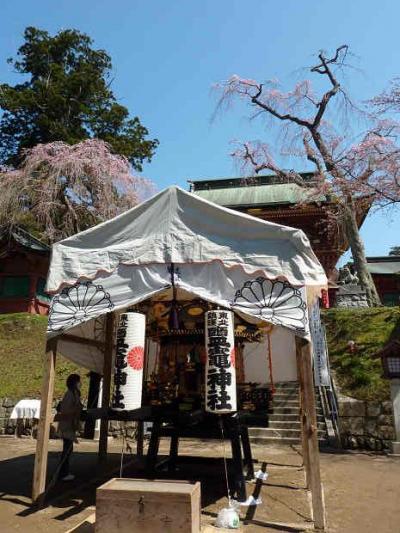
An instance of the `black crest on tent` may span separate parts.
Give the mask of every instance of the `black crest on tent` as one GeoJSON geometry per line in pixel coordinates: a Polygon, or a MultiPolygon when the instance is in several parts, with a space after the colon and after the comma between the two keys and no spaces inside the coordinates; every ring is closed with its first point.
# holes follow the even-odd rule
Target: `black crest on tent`
{"type": "Polygon", "coordinates": [[[104,312],[109,312],[114,306],[111,300],[109,293],[105,291],[101,285],[97,285],[90,281],[78,282],[73,286],[64,288],[61,292],[53,297],[49,313],[48,328],[48,332],[61,332],[89,319],[94,318],[100,315],[104,312]]]}
{"type": "Polygon", "coordinates": [[[283,325],[292,329],[300,333],[304,333],[306,329],[307,319],[306,305],[300,290],[294,287],[286,281],[274,280],[270,280],[264,277],[258,277],[244,283],[241,289],[236,291],[233,303],[234,308],[242,308],[243,312],[250,311],[253,315],[257,313],[260,317],[274,324],[283,325]]]}

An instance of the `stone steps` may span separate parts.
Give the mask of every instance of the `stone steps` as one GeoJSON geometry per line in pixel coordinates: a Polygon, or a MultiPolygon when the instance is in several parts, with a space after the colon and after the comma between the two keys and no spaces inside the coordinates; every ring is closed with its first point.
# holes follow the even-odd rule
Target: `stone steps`
{"type": "MultiPolygon", "coordinates": [[[[279,406],[277,407],[272,407],[270,411],[270,415],[275,414],[296,414],[298,418],[299,414],[299,406],[291,406],[289,407],[279,406]]],[[[322,409],[321,408],[317,408],[316,410],[317,416],[319,415],[323,415],[322,409]]]]}
{"type": "Polygon", "coordinates": [[[300,403],[296,400],[290,400],[288,401],[283,400],[279,401],[271,401],[270,404],[270,411],[273,411],[273,409],[281,407],[287,407],[298,408],[300,407],[300,403]]]}
{"type": "MultiPolygon", "coordinates": [[[[293,420],[289,421],[285,420],[269,421],[269,423],[268,427],[274,429],[280,428],[285,429],[285,428],[300,429],[300,422],[297,418],[297,420],[293,420]]],[[[325,422],[323,421],[317,421],[318,429],[324,430],[325,428],[325,422]]]]}
{"type": "MultiPolygon", "coordinates": [[[[299,445],[300,441],[298,437],[293,438],[283,437],[254,437],[250,436],[250,442],[256,444],[269,446],[272,445],[299,445]]],[[[326,445],[326,438],[319,438],[319,445],[322,446],[326,445]]]]}
{"type": "MultiPolygon", "coordinates": [[[[299,417],[300,402],[299,401],[299,388],[297,382],[289,382],[287,383],[279,383],[275,385],[276,392],[273,396],[270,406],[268,427],[264,428],[254,427],[249,427],[249,436],[251,442],[261,444],[284,444],[288,445],[299,444],[301,439],[301,429],[299,417]]],[[[316,389],[316,406],[318,429],[318,437],[321,444],[325,443],[326,435],[326,427],[318,391],[316,389]]]]}
{"type": "Polygon", "coordinates": [[[281,445],[294,445],[299,444],[299,440],[298,438],[294,438],[272,437],[254,437],[250,435],[249,439],[251,443],[262,445],[272,445],[276,444],[281,445]]]}
{"type": "MultiPolygon", "coordinates": [[[[267,416],[271,422],[278,421],[299,421],[299,413],[297,409],[296,413],[271,413],[267,416]]],[[[318,415],[317,416],[317,421],[320,422],[325,422],[325,420],[322,414],[318,415]]]]}
{"type": "MultiPolygon", "coordinates": [[[[300,442],[301,435],[301,431],[300,427],[295,429],[291,428],[272,428],[270,427],[266,428],[250,427],[249,431],[252,437],[261,437],[265,438],[270,437],[295,438],[297,438],[300,442]]],[[[318,435],[322,437],[324,434],[324,430],[318,429],[318,435]]]]}

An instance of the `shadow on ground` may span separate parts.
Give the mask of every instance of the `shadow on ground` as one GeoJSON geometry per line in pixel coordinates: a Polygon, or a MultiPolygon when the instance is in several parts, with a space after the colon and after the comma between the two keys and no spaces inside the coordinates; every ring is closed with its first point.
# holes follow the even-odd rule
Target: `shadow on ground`
{"type": "MultiPolygon", "coordinates": [[[[65,531],[87,516],[94,509],[96,488],[112,477],[119,477],[120,473],[121,455],[117,445],[113,445],[106,464],[99,465],[95,443],[85,443],[73,454],[72,469],[77,475],[76,479],[71,483],[56,482],[47,495],[45,510],[39,510],[30,504],[34,457],[33,451],[34,443],[14,443],[11,439],[8,443],[10,451],[0,463],[0,505],[0,521],[4,520],[5,528],[1,531],[12,531],[16,528],[25,531],[65,531]],[[18,453],[13,454],[13,447],[18,448],[18,453]]],[[[280,516],[284,516],[287,522],[309,522],[309,510],[302,486],[302,470],[293,451],[289,457],[271,457],[271,463],[257,463],[256,468],[271,468],[270,476],[267,482],[247,483],[247,494],[262,498],[265,505],[241,508],[241,517],[245,524],[249,524],[250,531],[268,528],[274,529],[273,520],[280,516]]],[[[224,460],[220,457],[214,457],[216,452],[214,446],[193,446],[188,443],[177,463],[177,469],[173,474],[165,470],[156,473],[156,478],[195,481],[201,481],[202,505],[202,520],[207,524],[213,524],[219,510],[227,505],[227,491],[224,470],[224,460]]],[[[144,461],[128,454],[124,458],[123,477],[145,478],[144,461]]],[[[61,454],[53,450],[60,444],[55,441],[49,454],[47,484],[51,484],[61,454]]],[[[280,531],[295,531],[299,528],[281,527],[280,531]]],[[[228,458],[228,471],[231,476],[230,460],[228,458]]]]}

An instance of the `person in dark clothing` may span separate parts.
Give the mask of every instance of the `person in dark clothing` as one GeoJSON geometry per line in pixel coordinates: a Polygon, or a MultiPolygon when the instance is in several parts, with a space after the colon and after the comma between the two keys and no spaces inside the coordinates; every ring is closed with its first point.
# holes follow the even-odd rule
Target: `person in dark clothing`
{"type": "Polygon", "coordinates": [[[79,426],[80,415],[82,407],[80,389],[81,383],[79,374],[71,374],[66,380],[67,390],[60,404],[57,419],[59,420],[58,429],[58,434],[63,440],[63,448],[61,458],[61,464],[58,478],[64,481],[69,481],[73,480],[75,476],[70,473],[70,458],[73,451],[74,442],[77,442],[77,433],[79,426]]]}

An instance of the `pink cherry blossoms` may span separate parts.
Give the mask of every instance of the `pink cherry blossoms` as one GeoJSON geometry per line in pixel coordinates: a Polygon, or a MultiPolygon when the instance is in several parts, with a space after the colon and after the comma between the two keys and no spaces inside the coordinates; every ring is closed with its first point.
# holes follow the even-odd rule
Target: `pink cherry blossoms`
{"type": "MultiPolygon", "coordinates": [[[[216,110],[230,108],[235,101],[244,102],[249,108],[250,119],[262,119],[267,126],[268,142],[256,140],[238,143],[232,155],[241,162],[245,172],[249,174],[272,173],[289,182],[295,182],[309,189],[307,201],[312,202],[329,195],[332,212],[329,223],[344,232],[348,240],[360,281],[366,289],[370,305],[378,305],[379,298],[367,267],[364,247],[359,232],[356,213],[362,203],[382,207],[400,202],[400,148],[398,143],[400,124],[392,120],[383,119],[374,113],[374,108],[387,109],[388,93],[369,103],[369,107],[362,109],[352,103],[338,79],[338,74],[346,65],[348,45],[341,45],[331,57],[321,50],[316,64],[309,69],[311,73],[327,84],[325,91],[315,91],[310,80],[299,81],[290,91],[281,90],[278,80],[270,80],[263,83],[236,75],[216,86],[221,95],[216,110]],[[304,182],[301,172],[285,168],[281,163],[288,155],[291,159],[298,158],[301,162],[301,171],[308,170],[311,166],[314,177],[311,188],[309,181],[304,182]],[[360,124],[359,131],[354,127],[360,124]]],[[[391,95],[399,103],[400,86],[398,82],[391,95]]]]}
{"type": "Polygon", "coordinates": [[[89,139],[73,145],[69,145],[61,141],[38,145],[26,152],[21,168],[0,170],[0,215],[2,223],[18,223],[21,218],[28,214],[39,224],[43,237],[52,242],[87,228],[94,224],[108,219],[135,205],[147,194],[153,190],[152,184],[148,180],[133,175],[128,161],[125,157],[112,153],[108,144],[98,139],[89,139]]]}

